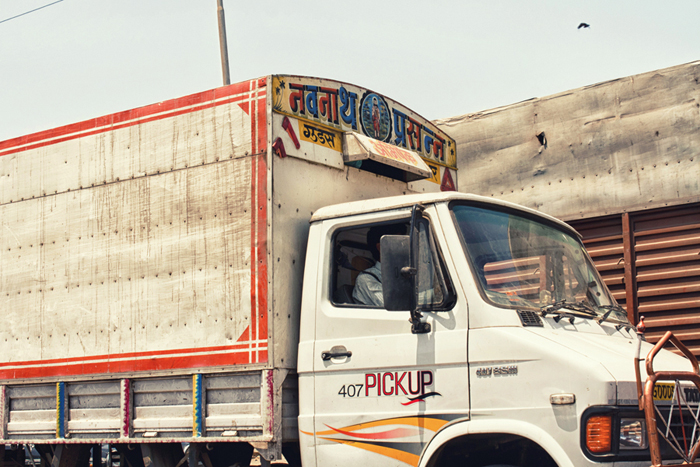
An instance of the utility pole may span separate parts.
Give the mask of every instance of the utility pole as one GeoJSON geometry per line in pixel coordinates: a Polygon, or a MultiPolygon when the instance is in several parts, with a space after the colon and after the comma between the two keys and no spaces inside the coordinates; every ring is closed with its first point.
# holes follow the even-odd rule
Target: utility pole
{"type": "Polygon", "coordinates": [[[225,17],[223,4],[223,0],[217,0],[218,27],[219,31],[220,51],[224,86],[230,84],[229,64],[228,57],[227,42],[225,24],[225,17]]]}

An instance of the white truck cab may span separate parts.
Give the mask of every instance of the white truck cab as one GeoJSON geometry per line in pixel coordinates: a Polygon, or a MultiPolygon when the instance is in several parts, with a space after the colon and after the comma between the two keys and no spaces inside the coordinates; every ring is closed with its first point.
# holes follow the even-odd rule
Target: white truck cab
{"type": "MultiPolygon", "coordinates": [[[[648,465],[649,455],[643,413],[639,412],[633,361],[638,342],[637,333],[602,281],[575,231],[561,221],[523,207],[478,196],[453,193],[404,196],[349,203],[320,209],[312,216],[304,277],[298,361],[300,407],[299,426],[303,465],[521,466],[648,465]],[[370,228],[399,224],[406,235],[387,235],[381,238],[381,278],[385,306],[358,304],[347,292],[367,265],[374,263],[365,239],[370,228]]],[[[683,359],[665,351],[657,360],[658,366],[682,367],[683,359]]]]}

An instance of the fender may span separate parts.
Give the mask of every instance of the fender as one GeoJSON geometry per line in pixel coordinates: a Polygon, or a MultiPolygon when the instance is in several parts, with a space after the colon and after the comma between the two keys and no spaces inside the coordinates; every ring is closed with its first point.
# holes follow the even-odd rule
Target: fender
{"type": "Polygon", "coordinates": [[[488,420],[465,420],[456,422],[445,427],[432,438],[422,453],[418,467],[425,467],[429,460],[442,445],[453,439],[464,435],[498,433],[517,435],[535,442],[546,451],[560,467],[575,467],[571,459],[553,437],[536,425],[510,419],[490,419],[488,420]]]}

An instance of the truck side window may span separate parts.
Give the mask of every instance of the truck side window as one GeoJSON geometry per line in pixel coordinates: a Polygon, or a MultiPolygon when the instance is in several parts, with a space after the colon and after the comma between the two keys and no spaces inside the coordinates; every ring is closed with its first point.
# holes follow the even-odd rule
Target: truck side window
{"type": "Polygon", "coordinates": [[[381,288],[380,253],[376,245],[381,235],[386,234],[402,235],[406,233],[408,228],[408,220],[404,221],[374,224],[344,229],[337,232],[333,238],[334,261],[332,275],[332,302],[337,305],[346,305],[354,307],[361,307],[382,308],[381,288]]]}
{"type": "MultiPolygon", "coordinates": [[[[409,220],[399,222],[376,224],[362,226],[339,230],[333,237],[333,259],[331,300],[335,305],[357,307],[382,308],[383,298],[381,294],[381,268],[375,266],[380,259],[381,253],[374,243],[383,235],[408,235],[409,220]]],[[[452,303],[447,303],[454,294],[450,293],[452,289],[446,278],[445,269],[441,261],[427,219],[418,224],[419,248],[418,266],[422,280],[419,284],[419,307],[424,310],[434,309],[438,310],[451,308],[452,303]]]]}

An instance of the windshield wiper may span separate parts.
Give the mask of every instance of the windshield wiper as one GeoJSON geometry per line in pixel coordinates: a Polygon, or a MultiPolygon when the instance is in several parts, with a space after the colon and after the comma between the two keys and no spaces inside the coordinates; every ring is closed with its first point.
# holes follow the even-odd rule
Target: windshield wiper
{"type": "Polygon", "coordinates": [[[567,302],[565,298],[552,304],[542,306],[540,309],[540,316],[545,317],[549,314],[555,314],[554,319],[557,323],[563,318],[568,318],[570,323],[573,324],[575,317],[581,317],[581,314],[588,317],[594,317],[598,315],[591,306],[582,301],[578,302],[567,302]],[[576,312],[577,314],[559,311],[563,308],[567,308],[576,312]]]}
{"type": "Polygon", "coordinates": [[[566,304],[565,306],[571,309],[585,314],[592,317],[596,317],[599,315],[592,306],[588,302],[584,301],[578,301],[580,302],[570,303],[566,304]]]}
{"type": "Polygon", "coordinates": [[[625,313],[625,310],[618,304],[614,304],[616,305],[602,305],[598,307],[602,309],[607,309],[607,310],[603,316],[597,320],[598,324],[602,324],[603,322],[607,320],[607,319],[613,311],[617,311],[620,312],[625,313]]]}

